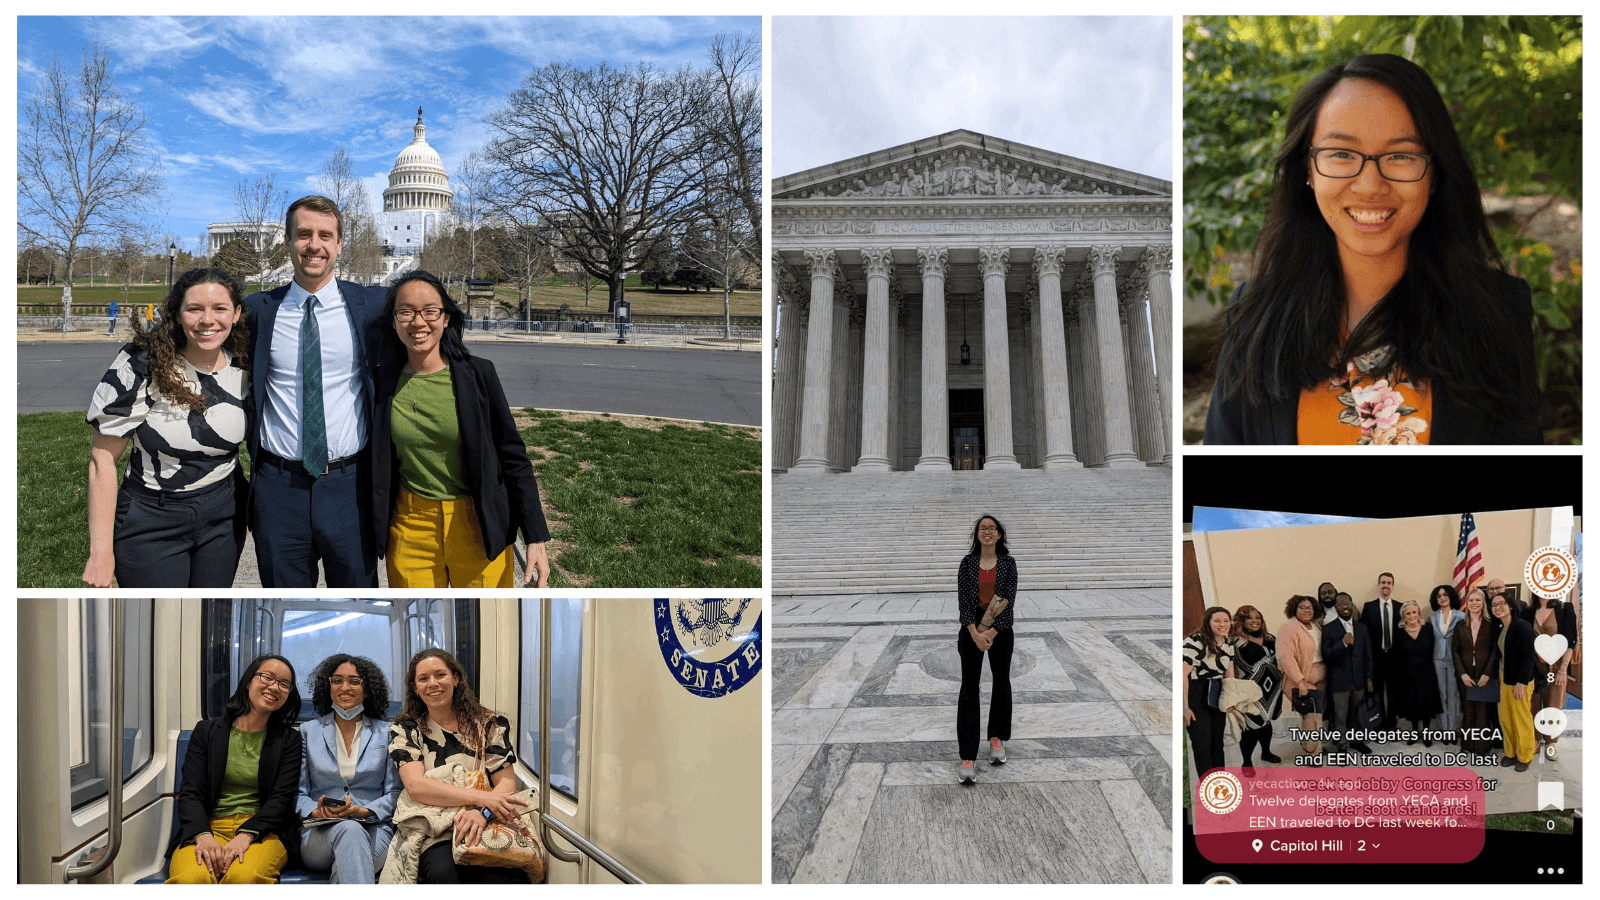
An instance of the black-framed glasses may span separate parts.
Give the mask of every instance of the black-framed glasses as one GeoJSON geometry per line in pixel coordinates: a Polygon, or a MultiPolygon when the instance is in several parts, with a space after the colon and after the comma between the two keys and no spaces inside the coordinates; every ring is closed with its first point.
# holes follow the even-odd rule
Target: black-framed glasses
{"type": "Polygon", "coordinates": [[[275,686],[285,693],[289,692],[293,687],[292,683],[279,680],[266,671],[259,670],[254,677],[265,687],[275,686]]]}
{"type": "Polygon", "coordinates": [[[394,316],[396,321],[403,324],[412,322],[419,314],[426,322],[436,322],[444,313],[443,307],[437,306],[431,306],[420,309],[403,308],[395,311],[394,316]]]}
{"type": "Polygon", "coordinates": [[[344,676],[336,676],[329,676],[329,683],[333,686],[341,686],[347,684],[352,687],[362,687],[364,683],[363,679],[359,676],[349,676],[347,680],[344,676]]]}
{"type": "Polygon", "coordinates": [[[1427,154],[1408,152],[1394,152],[1376,155],[1363,154],[1347,148],[1312,147],[1309,152],[1317,172],[1325,177],[1344,179],[1358,177],[1368,160],[1376,163],[1380,176],[1387,180],[1399,182],[1414,182],[1426,177],[1432,157],[1427,154]]]}

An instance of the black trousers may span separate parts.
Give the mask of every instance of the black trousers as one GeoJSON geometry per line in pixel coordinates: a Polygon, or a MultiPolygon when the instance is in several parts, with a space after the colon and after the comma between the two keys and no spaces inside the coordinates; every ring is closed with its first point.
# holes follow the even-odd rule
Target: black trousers
{"type": "Polygon", "coordinates": [[[1224,767],[1223,744],[1225,717],[1221,711],[1211,708],[1207,703],[1207,685],[1204,679],[1191,679],[1189,686],[1189,708],[1194,714],[1194,721],[1187,726],[1197,773],[1202,777],[1212,769],[1224,767]]]}
{"type": "Polygon", "coordinates": [[[418,881],[422,884],[468,883],[473,884],[529,884],[529,878],[521,869],[459,865],[452,860],[452,841],[443,841],[425,850],[419,857],[418,881]]]}
{"type": "Polygon", "coordinates": [[[231,588],[245,537],[245,524],[239,504],[246,488],[242,475],[236,467],[233,477],[191,492],[159,492],[125,480],[118,493],[113,538],[116,580],[121,588],[231,588]]]}
{"type": "MultiPolygon", "coordinates": [[[[962,625],[958,637],[958,648],[962,669],[962,680],[958,701],[957,734],[961,760],[976,760],[979,746],[980,688],[984,651],[979,650],[967,627],[962,625]]],[[[1014,642],[1014,630],[1006,628],[997,631],[988,653],[993,683],[989,718],[986,738],[998,738],[1004,741],[1010,741],[1012,716],[1012,692],[1009,678],[1014,642]]]]}

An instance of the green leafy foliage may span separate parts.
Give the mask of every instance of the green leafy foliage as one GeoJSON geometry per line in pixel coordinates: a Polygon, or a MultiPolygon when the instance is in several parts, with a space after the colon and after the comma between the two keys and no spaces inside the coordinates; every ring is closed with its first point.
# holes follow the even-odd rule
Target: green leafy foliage
{"type": "MultiPolygon", "coordinates": [[[[1184,275],[1187,294],[1224,304],[1236,285],[1230,259],[1250,254],[1260,234],[1273,167],[1291,100],[1304,81],[1331,65],[1368,53],[1393,53],[1413,60],[1431,75],[1445,100],[1483,189],[1507,197],[1547,195],[1582,204],[1582,21],[1577,17],[1492,16],[1346,17],[1189,17],[1184,23],[1184,275]]],[[[1575,439],[1581,415],[1578,407],[1581,360],[1581,265],[1558,266],[1551,251],[1512,228],[1502,228],[1496,238],[1510,266],[1533,286],[1540,379],[1553,412],[1552,440],[1575,439]]]]}

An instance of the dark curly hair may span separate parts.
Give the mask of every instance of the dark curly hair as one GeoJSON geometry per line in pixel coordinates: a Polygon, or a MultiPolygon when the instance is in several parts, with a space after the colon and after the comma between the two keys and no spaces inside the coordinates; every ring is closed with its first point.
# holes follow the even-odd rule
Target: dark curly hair
{"type": "MultiPolygon", "coordinates": [[[[184,378],[179,356],[187,341],[183,328],[181,311],[188,290],[201,284],[219,284],[227,290],[236,308],[243,307],[243,285],[237,276],[219,268],[196,268],[184,272],[175,279],[163,302],[161,324],[147,328],[139,315],[132,316],[133,345],[148,354],[152,382],[157,391],[173,405],[200,412],[206,409],[206,401],[191,388],[184,378]]],[[[243,316],[233,325],[224,346],[236,366],[248,370],[249,333],[243,316]]]]}
{"type": "Polygon", "coordinates": [[[440,648],[427,648],[415,654],[408,665],[402,711],[394,720],[395,724],[409,724],[423,730],[429,720],[427,705],[415,691],[415,673],[418,666],[425,658],[439,658],[458,679],[452,700],[452,707],[457,717],[458,735],[465,746],[472,751],[484,750],[488,728],[494,713],[481,705],[467,681],[464,669],[452,654],[440,648]]]}
{"type": "Polygon", "coordinates": [[[330,656],[318,664],[311,677],[312,697],[312,706],[318,716],[326,715],[333,711],[329,678],[344,663],[351,663],[362,680],[365,694],[363,705],[364,715],[379,721],[387,720],[390,696],[386,678],[381,668],[369,658],[340,653],[330,656]]]}
{"type": "Polygon", "coordinates": [[[1286,603],[1284,615],[1288,619],[1293,620],[1297,618],[1297,610],[1302,601],[1310,601],[1313,606],[1313,621],[1316,621],[1317,613],[1321,608],[1319,601],[1314,597],[1303,595],[1295,595],[1290,597],[1286,603]]]}
{"type": "Polygon", "coordinates": [[[1464,609],[1464,602],[1454,586],[1449,584],[1440,584],[1430,592],[1429,596],[1431,608],[1436,611],[1440,609],[1438,597],[1441,590],[1445,592],[1451,609],[1464,609]]]}

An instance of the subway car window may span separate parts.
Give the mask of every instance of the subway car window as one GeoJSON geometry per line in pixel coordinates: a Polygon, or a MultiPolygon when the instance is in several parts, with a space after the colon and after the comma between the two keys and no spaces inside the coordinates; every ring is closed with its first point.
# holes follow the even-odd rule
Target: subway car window
{"type": "Polygon", "coordinates": [[[406,667],[413,654],[428,647],[443,647],[456,656],[474,680],[478,669],[476,600],[439,599],[355,600],[337,598],[315,599],[260,599],[211,602],[231,605],[214,617],[227,623],[226,635],[207,634],[209,639],[225,641],[229,679],[222,691],[207,690],[208,715],[219,715],[230,692],[250,660],[263,653],[282,654],[293,665],[305,701],[301,720],[314,718],[309,680],[316,665],[330,655],[341,652],[370,658],[382,668],[390,685],[390,717],[398,713],[403,702],[406,667]]]}
{"type": "MultiPolygon", "coordinates": [[[[551,707],[550,726],[552,739],[550,780],[553,787],[576,800],[577,792],[580,685],[582,666],[582,599],[553,599],[552,607],[551,707]]],[[[539,658],[542,600],[523,599],[520,608],[522,652],[519,695],[519,733],[517,751],[525,764],[537,773],[540,764],[539,729],[540,679],[539,658]]]]}
{"type": "Polygon", "coordinates": [[[71,801],[74,810],[107,795],[110,772],[108,734],[113,676],[121,679],[124,685],[123,720],[123,773],[124,778],[142,769],[153,757],[153,613],[151,600],[124,600],[124,634],[119,638],[112,636],[108,600],[84,599],[68,602],[68,627],[73,639],[68,642],[68,695],[71,704],[68,729],[71,801]],[[123,673],[111,673],[109,647],[114,639],[124,640],[125,649],[123,673]]]}

